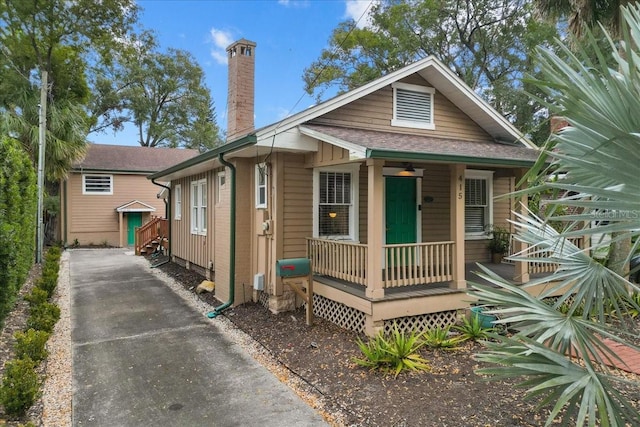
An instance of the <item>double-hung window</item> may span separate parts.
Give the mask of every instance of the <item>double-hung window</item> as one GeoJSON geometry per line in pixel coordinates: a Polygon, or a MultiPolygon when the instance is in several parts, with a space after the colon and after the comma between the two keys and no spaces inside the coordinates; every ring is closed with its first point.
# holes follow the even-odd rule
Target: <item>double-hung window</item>
{"type": "Polygon", "coordinates": [[[207,227],[207,190],[206,179],[191,182],[191,230],[192,234],[206,235],[207,227]]]}
{"type": "Polygon", "coordinates": [[[113,175],[92,174],[87,175],[82,175],[83,195],[113,195],[113,175]]]}
{"type": "Polygon", "coordinates": [[[391,126],[419,128],[432,130],[435,129],[434,118],[434,99],[435,89],[428,87],[397,82],[392,84],[393,92],[393,118],[391,122],[391,126]]]}
{"type": "Polygon", "coordinates": [[[315,236],[323,238],[351,240],[357,240],[357,229],[356,222],[358,206],[358,176],[357,169],[352,167],[334,169],[318,170],[314,171],[314,196],[315,200],[314,225],[315,236]]]}
{"type": "Polygon", "coordinates": [[[174,203],[174,217],[177,221],[181,219],[182,209],[182,195],[181,186],[182,185],[178,184],[174,187],[173,197],[175,202],[174,203]]]}
{"type": "Polygon", "coordinates": [[[267,171],[267,167],[265,163],[261,163],[256,165],[255,170],[255,186],[256,208],[267,208],[267,184],[268,180],[267,171]]]}
{"type": "Polygon", "coordinates": [[[467,170],[465,174],[465,232],[467,236],[483,236],[487,226],[493,224],[492,213],[492,180],[493,172],[489,171],[467,170]]]}

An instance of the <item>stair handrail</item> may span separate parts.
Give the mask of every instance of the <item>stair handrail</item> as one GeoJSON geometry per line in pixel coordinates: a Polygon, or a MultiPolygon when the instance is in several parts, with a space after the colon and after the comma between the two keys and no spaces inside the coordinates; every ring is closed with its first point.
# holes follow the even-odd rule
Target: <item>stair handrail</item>
{"type": "Polygon", "coordinates": [[[167,237],[168,229],[168,221],[163,218],[154,216],[149,222],[135,229],[135,255],[141,255],[141,250],[153,241],[160,238],[161,239],[167,237]]]}

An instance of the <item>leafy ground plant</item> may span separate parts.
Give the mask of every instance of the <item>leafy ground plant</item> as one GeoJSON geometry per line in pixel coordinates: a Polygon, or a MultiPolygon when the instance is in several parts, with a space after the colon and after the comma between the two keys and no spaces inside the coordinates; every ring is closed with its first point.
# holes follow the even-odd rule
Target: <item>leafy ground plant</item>
{"type": "Polygon", "coordinates": [[[420,335],[414,332],[406,333],[401,332],[395,325],[390,335],[386,337],[382,331],[365,343],[360,339],[356,340],[358,345],[365,358],[355,358],[353,359],[356,364],[373,369],[393,372],[396,378],[400,372],[406,369],[413,370],[429,370],[430,367],[427,360],[422,358],[417,352],[425,344],[420,335]]]}
{"type": "Polygon", "coordinates": [[[433,348],[454,349],[458,347],[463,340],[460,336],[452,336],[450,329],[452,329],[448,326],[443,328],[439,327],[433,328],[426,331],[423,336],[423,341],[426,346],[433,348]]]}
{"type": "Polygon", "coordinates": [[[28,357],[23,359],[16,359],[6,363],[2,384],[0,387],[0,402],[4,407],[7,414],[20,416],[24,414],[26,410],[32,406],[39,394],[40,384],[35,368],[35,363],[28,357]]]}
{"type": "Polygon", "coordinates": [[[467,341],[469,340],[474,341],[488,340],[490,333],[494,332],[494,328],[486,328],[482,326],[482,321],[477,314],[473,313],[468,317],[462,317],[462,325],[454,325],[453,329],[459,332],[462,340],[467,341]]]}

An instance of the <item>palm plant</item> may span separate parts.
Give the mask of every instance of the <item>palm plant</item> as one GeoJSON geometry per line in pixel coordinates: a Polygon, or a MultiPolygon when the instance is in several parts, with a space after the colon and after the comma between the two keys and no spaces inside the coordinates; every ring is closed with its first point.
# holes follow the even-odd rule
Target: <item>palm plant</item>
{"type": "Polygon", "coordinates": [[[571,125],[550,138],[529,178],[552,177],[531,188],[527,192],[555,191],[558,197],[554,202],[556,208],[568,207],[570,213],[541,219],[530,213],[518,215],[514,222],[516,239],[527,244],[528,249],[514,256],[513,260],[542,262],[557,266],[552,274],[517,288],[482,266],[480,275],[496,287],[473,284],[473,294],[484,304],[500,308],[490,311],[501,316],[497,323],[509,323],[517,333],[510,337],[493,334],[494,340],[478,358],[493,365],[480,371],[495,377],[523,377],[528,396],[541,397],[540,405],[553,404],[547,418],[547,426],[560,417],[565,425],[614,426],[634,425],[640,417],[639,413],[617,389],[621,380],[608,366],[619,357],[606,345],[605,338],[636,348],[628,339],[637,334],[632,317],[639,303],[628,296],[640,290],[638,286],[595,260],[591,256],[603,243],[592,239],[590,248],[582,250],[570,242],[570,238],[605,233],[612,233],[612,241],[633,238],[636,242],[628,253],[627,262],[640,243],[640,192],[639,167],[640,161],[640,84],[640,10],[637,5],[622,8],[621,42],[617,44],[607,35],[609,50],[616,63],[616,69],[607,67],[607,53],[598,47],[598,42],[590,32],[575,54],[565,45],[559,45],[559,54],[543,49],[538,50],[538,59],[544,80],[533,81],[551,100],[548,107],[551,112],[564,116],[571,125]],[[534,297],[527,292],[527,287],[544,285],[544,292],[534,297]],[[562,221],[566,226],[559,232],[550,226],[549,221],[562,221]],[[545,300],[560,293],[559,298],[549,305],[545,300]],[[610,322],[612,311],[617,321],[610,322]]]}
{"type": "Polygon", "coordinates": [[[420,335],[413,331],[408,333],[402,333],[395,324],[392,330],[387,338],[382,331],[365,343],[358,338],[357,344],[363,354],[364,358],[354,358],[353,361],[358,365],[375,369],[392,372],[396,378],[403,370],[420,370],[424,371],[430,369],[428,362],[419,355],[418,350],[426,344],[420,339],[420,335]]]}

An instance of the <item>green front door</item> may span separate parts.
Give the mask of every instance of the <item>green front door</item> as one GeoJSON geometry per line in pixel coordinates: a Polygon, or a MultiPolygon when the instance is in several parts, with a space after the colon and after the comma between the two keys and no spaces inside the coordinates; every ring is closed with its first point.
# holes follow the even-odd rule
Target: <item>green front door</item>
{"type": "Polygon", "coordinates": [[[127,241],[128,245],[135,245],[135,228],[142,226],[142,213],[138,212],[128,212],[127,215],[127,223],[128,237],[127,241]]]}
{"type": "Polygon", "coordinates": [[[386,177],[385,186],[385,192],[386,244],[416,243],[416,179],[411,178],[391,177],[386,177]]]}

